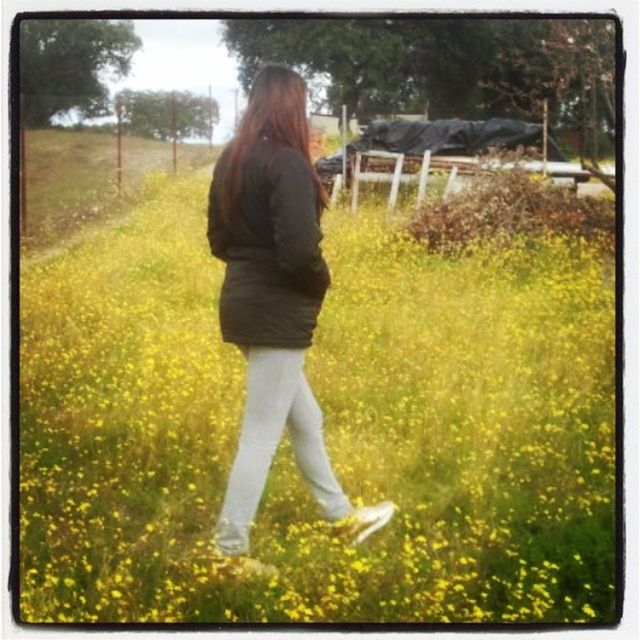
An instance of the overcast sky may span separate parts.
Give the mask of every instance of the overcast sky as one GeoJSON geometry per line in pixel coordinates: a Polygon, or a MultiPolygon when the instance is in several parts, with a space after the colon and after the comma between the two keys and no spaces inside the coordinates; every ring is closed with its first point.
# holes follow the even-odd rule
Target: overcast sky
{"type": "MultiPolygon", "coordinates": [[[[212,96],[218,103],[220,110],[220,122],[214,129],[214,144],[227,141],[232,133],[235,116],[235,91],[239,86],[236,61],[231,57],[222,41],[220,20],[177,19],[173,20],[155,19],[133,20],[135,32],[142,39],[142,48],[133,55],[130,74],[125,78],[109,84],[113,92],[127,88],[135,90],[188,90],[208,96],[208,85],[212,86],[212,96]]],[[[245,102],[241,91],[238,91],[239,109],[243,108],[245,102]]]]}

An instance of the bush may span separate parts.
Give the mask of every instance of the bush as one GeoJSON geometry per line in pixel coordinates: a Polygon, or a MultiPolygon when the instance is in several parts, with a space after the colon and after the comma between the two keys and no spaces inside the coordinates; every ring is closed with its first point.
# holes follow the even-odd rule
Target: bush
{"type": "Polygon", "coordinates": [[[427,202],[420,212],[409,222],[408,232],[430,251],[453,255],[471,252],[475,244],[489,238],[495,239],[499,244],[509,244],[516,235],[539,236],[547,233],[576,235],[600,243],[607,252],[613,253],[615,245],[615,209],[613,200],[578,199],[572,190],[553,186],[540,175],[530,174],[518,168],[508,171],[502,170],[482,177],[477,184],[448,198],[427,202]]]}

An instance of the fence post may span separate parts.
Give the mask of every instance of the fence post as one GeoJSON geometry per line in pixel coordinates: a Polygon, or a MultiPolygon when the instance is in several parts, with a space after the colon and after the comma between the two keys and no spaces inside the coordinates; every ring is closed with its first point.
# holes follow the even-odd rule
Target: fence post
{"type": "Polygon", "coordinates": [[[396,160],[394,172],[388,205],[388,212],[387,217],[395,207],[397,201],[404,159],[404,154],[399,154],[396,160]]]}
{"type": "Polygon", "coordinates": [[[597,109],[596,86],[597,78],[594,76],[591,86],[591,104],[592,112],[591,116],[592,128],[592,161],[595,165],[598,160],[598,137],[597,114],[597,109]]]}
{"type": "Polygon", "coordinates": [[[353,168],[352,182],[351,187],[352,194],[351,207],[351,211],[355,213],[357,210],[358,196],[361,167],[362,154],[358,151],[355,156],[355,164],[353,168]]]}
{"type": "Polygon", "coordinates": [[[26,235],[27,231],[27,179],[26,156],[26,128],[25,123],[26,115],[24,94],[20,94],[20,112],[19,116],[20,126],[19,140],[20,154],[20,227],[21,235],[26,235]]]}
{"type": "Polygon", "coordinates": [[[445,199],[453,192],[454,186],[455,181],[458,173],[458,166],[454,165],[451,169],[443,194],[443,199],[445,199]]]}
{"type": "Polygon", "coordinates": [[[428,177],[431,152],[428,148],[424,153],[422,163],[419,181],[418,194],[416,204],[416,210],[420,210],[419,209],[421,205],[424,200],[426,189],[428,177]]]}
{"type": "Polygon", "coordinates": [[[117,179],[117,188],[118,198],[122,198],[122,103],[121,96],[119,93],[116,98],[116,104],[115,102],[116,109],[117,125],[116,129],[117,147],[117,167],[116,171],[117,179]]]}
{"type": "Polygon", "coordinates": [[[342,107],[342,186],[343,188],[347,186],[347,163],[346,150],[347,126],[347,117],[346,104],[343,104],[342,107]]]}
{"type": "Polygon", "coordinates": [[[208,95],[209,101],[208,105],[209,125],[209,148],[211,152],[213,145],[213,115],[212,110],[213,112],[212,105],[212,86],[208,84],[208,95]]]}
{"type": "Polygon", "coordinates": [[[543,105],[543,175],[546,179],[547,173],[548,144],[548,99],[545,97],[543,105]]]}
{"type": "Polygon", "coordinates": [[[175,175],[177,172],[177,117],[176,96],[175,91],[172,91],[171,98],[171,122],[173,142],[173,171],[175,175]]]}
{"type": "Polygon", "coordinates": [[[235,92],[235,112],[234,131],[234,135],[238,133],[239,120],[238,99],[238,91],[239,91],[238,87],[236,87],[235,92]]]}

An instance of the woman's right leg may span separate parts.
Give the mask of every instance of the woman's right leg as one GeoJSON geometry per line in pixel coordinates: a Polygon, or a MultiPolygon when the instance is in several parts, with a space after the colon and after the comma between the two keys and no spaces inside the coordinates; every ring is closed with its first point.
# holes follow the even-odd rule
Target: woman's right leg
{"type": "Polygon", "coordinates": [[[298,467],[324,512],[325,517],[329,520],[337,520],[352,512],[352,505],[335,477],[326,451],[323,434],[323,414],[313,394],[303,370],[302,372],[287,419],[294,454],[298,467]]]}

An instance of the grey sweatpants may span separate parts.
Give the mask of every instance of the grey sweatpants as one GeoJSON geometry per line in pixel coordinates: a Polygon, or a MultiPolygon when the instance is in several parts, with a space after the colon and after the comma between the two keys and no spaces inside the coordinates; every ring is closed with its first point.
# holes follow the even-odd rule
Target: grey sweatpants
{"type": "Polygon", "coordinates": [[[303,371],[305,349],[276,348],[252,346],[241,348],[247,360],[246,402],[239,444],[230,474],[222,507],[215,530],[217,546],[222,553],[229,555],[246,554],[249,550],[250,528],[256,514],[272,460],[287,423],[297,465],[328,520],[337,520],[348,514],[352,507],[334,475],[326,452],[323,435],[323,418],[321,410],[313,395],[303,371]]]}

